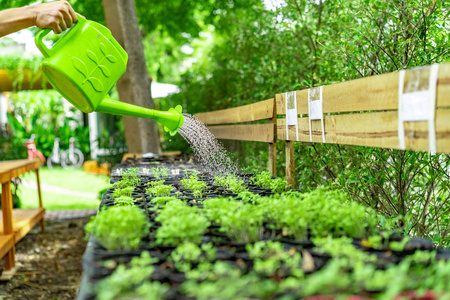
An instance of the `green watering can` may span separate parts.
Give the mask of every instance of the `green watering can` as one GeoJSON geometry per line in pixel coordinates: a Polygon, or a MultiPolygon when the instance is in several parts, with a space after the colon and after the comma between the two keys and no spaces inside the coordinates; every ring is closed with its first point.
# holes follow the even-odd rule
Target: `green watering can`
{"type": "Polygon", "coordinates": [[[109,97],[108,93],[113,86],[126,70],[128,55],[113,37],[110,31],[104,26],[93,21],[89,21],[79,15],[75,25],[70,29],[65,31],[57,42],[49,49],[41,40],[52,30],[48,29],[41,30],[36,36],[35,43],[45,58],[42,67],[42,71],[54,88],[65,98],[77,108],[85,113],[96,112],[133,116],[153,119],[163,124],[166,131],[170,132],[171,135],[175,135],[177,131],[184,123],[184,118],[181,113],[183,108],[179,105],[165,112],[149,109],[114,100],[109,97]]]}

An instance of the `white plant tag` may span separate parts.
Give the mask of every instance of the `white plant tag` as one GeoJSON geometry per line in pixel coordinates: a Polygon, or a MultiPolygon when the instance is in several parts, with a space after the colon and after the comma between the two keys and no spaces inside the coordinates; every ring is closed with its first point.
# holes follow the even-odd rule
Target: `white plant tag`
{"type": "Polygon", "coordinates": [[[311,101],[309,105],[310,105],[310,113],[309,118],[312,120],[321,120],[323,116],[322,101],[323,100],[314,100],[316,101],[311,101]]]}
{"type": "Polygon", "coordinates": [[[429,105],[430,94],[428,90],[421,91],[413,92],[403,94],[402,103],[402,111],[403,121],[428,121],[430,117],[430,103],[429,105]]]}
{"type": "Polygon", "coordinates": [[[294,109],[288,109],[286,115],[287,121],[287,125],[297,125],[297,111],[294,107],[294,109]]]}
{"type": "Polygon", "coordinates": [[[289,140],[289,127],[287,126],[295,126],[296,135],[296,139],[298,142],[298,121],[297,104],[296,93],[294,90],[293,92],[289,92],[285,93],[285,97],[286,117],[286,140],[289,140]]]}

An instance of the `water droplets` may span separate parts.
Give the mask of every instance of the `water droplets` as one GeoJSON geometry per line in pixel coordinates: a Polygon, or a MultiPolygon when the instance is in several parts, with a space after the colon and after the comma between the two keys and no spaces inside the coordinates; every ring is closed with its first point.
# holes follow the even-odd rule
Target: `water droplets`
{"type": "Polygon", "coordinates": [[[183,114],[184,118],[184,124],[178,131],[183,138],[190,144],[195,156],[198,161],[206,171],[214,174],[229,173],[237,173],[238,169],[237,164],[231,160],[229,154],[204,124],[199,120],[193,116],[188,114],[183,114]]]}

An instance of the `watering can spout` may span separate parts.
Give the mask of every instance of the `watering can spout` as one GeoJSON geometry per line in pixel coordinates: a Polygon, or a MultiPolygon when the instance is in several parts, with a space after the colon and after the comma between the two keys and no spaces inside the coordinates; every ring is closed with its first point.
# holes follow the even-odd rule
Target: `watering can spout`
{"type": "Polygon", "coordinates": [[[184,118],[182,114],[182,109],[181,105],[177,105],[175,108],[171,108],[167,111],[160,111],[152,109],[145,108],[119,101],[113,100],[107,95],[103,100],[97,107],[94,111],[112,114],[125,115],[146,118],[152,119],[160,123],[164,126],[165,131],[170,133],[172,136],[176,134],[178,130],[184,123],[184,118]]]}

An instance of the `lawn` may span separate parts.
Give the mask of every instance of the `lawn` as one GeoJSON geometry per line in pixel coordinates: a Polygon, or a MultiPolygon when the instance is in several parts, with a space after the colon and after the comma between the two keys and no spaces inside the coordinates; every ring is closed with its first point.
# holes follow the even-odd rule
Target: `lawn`
{"type": "MultiPolygon", "coordinates": [[[[76,170],[54,169],[42,168],[39,170],[42,196],[44,207],[48,210],[88,209],[94,208],[98,208],[99,200],[92,197],[98,195],[100,191],[111,186],[109,183],[109,177],[105,175],[94,175],[86,172],[81,168],[76,170]],[[87,195],[76,195],[79,192],[87,195]],[[74,195],[70,195],[73,191],[74,195]],[[47,190],[52,189],[52,191],[47,190]]],[[[20,196],[23,208],[32,208],[36,207],[38,202],[37,197],[37,189],[26,187],[22,185],[20,189],[20,196]]],[[[21,177],[27,181],[36,182],[36,177],[34,172],[30,172],[21,177]]]]}

